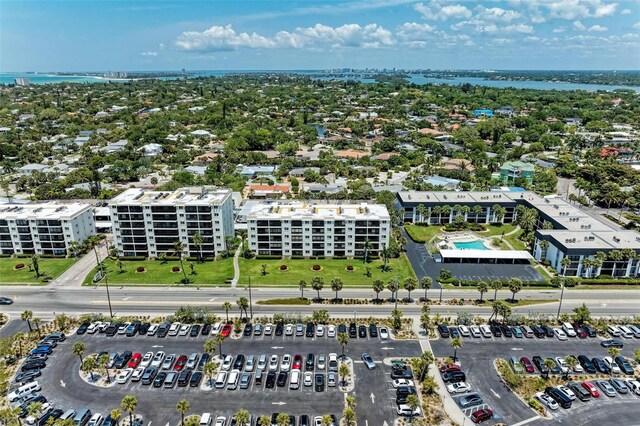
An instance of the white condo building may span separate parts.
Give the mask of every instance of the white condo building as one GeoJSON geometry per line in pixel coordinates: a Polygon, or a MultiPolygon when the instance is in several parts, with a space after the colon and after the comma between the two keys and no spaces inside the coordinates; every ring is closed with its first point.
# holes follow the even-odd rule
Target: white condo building
{"type": "Polygon", "coordinates": [[[110,201],[110,211],[115,245],[124,256],[141,256],[155,258],[161,253],[173,255],[175,241],[182,241],[185,251],[185,255],[194,257],[201,253],[203,257],[214,257],[227,248],[226,237],[234,237],[232,190],[212,187],[189,187],[170,191],[150,191],[138,188],[129,189],[110,201]],[[198,248],[194,243],[193,236],[198,233],[203,237],[203,244],[198,248]]]}
{"type": "Polygon", "coordinates": [[[81,243],[91,236],[96,234],[95,223],[90,205],[77,203],[69,204],[43,203],[45,204],[6,204],[0,206],[0,254],[36,254],[48,256],[66,256],[72,242],[81,243]]]}
{"type": "Polygon", "coordinates": [[[369,241],[371,245],[369,252],[374,254],[389,243],[391,223],[386,206],[375,204],[345,204],[310,202],[277,202],[279,203],[258,204],[251,210],[247,217],[249,248],[258,255],[271,255],[305,257],[318,256],[329,257],[343,257],[364,256],[364,242],[369,241]]]}

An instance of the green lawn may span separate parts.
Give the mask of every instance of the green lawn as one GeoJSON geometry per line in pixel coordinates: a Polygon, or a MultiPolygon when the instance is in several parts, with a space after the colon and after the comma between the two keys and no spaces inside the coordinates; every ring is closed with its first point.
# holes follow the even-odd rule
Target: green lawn
{"type": "MultiPolygon", "coordinates": [[[[120,271],[115,261],[111,259],[106,259],[105,264],[109,272],[108,277],[109,284],[118,285],[180,285],[184,275],[180,272],[172,272],[172,267],[180,265],[179,261],[168,261],[164,264],[158,260],[123,260],[123,272],[120,271]],[[147,272],[139,273],[135,270],[141,266],[145,268],[147,272]]],[[[189,266],[191,262],[185,261],[184,266],[191,285],[224,285],[226,280],[230,280],[234,277],[233,262],[233,257],[213,262],[194,263],[196,275],[192,275],[189,266]]],[[[95,270],[85,278],[84,285],[93,285],[92,280],[97,270],[95,270]]]]}
{"type": "Polygon", "coordinates": [[[415,241],[419,243],[425,243],[435,236],[439,234],[444,234],[444,232],[440,226],[432,225],[433,226],[406,225],[405,224],[405,229],[410,236],[415,241]]]}
{"type": "Polygon", "coordinates": [[[252,285],[279,286],[297,286],[300,280],[305,280],[308,286],[307,290],[313,291],[311,287],[311,280],[316,276],[324,278],[324,292],[330,289],[330,281],[334,278],[340,278],[343,282],[345,287],[370,287],[373,281],[379,279],[386,283],[397,275],[401,287],[405,278],[416,277],[408,260],[403,253],[400,258],[388,260],[389,271],[383,272],[381,268],[383,264],[382,260],[376,259],[365,265],[362,260],[324,259],[319,260],[305,259],[240,259],[240,265],[241,275],[239,285],[246,285],[250,274],[252,285]],[[267,265],[266,275],[262,275],[261,270],[263,264],[267,265]],[[319,271],[313,271],[312,267],[317,264],[323,268],[319,271]],[[366,276],[366,266],[371,268],[371,277],[366,276]],[[289,270],[283,271],[279,270],[281,265],[287,265],[289,270]],[[350,272],[345,269],[350,265],[356,269],[350,272]]]}
{"type": "Polygon", "coordinates": [[[75,259],[69,258],[39,258],[40,278],[35,279],[35,272],[28,267],[18,270],[14,269],[15,265],[21,263],[28,265],[32,262],[30,258],[0,258],[0,283],[41,283],[44,277],[56,278],[70,267],[75,261],[75,259]]]}
{"type": "Polygon", "coordinates": [[[506,240],[510,243],[514,250],[527,250],[525,243],[518,239],[518,235],[519,236],[525,232],[522,229],[517,232],[511,235],[505,236],[504,239],[506,240]]]}
{"type": "Polygon", "coordinates": [[[483,232],[479,232],[476,234],[483,236],[500,236],[503,232],[506,234],[516,229],[516,225],[509,224],[505,224],[500,226],[490,225],[484,225],[488,230],[483,232]]]}

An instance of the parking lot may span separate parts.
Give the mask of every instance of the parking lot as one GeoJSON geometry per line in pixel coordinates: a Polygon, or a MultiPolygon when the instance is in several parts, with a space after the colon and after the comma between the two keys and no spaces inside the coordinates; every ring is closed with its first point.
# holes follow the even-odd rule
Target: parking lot
{"type": "MultiPolygon", "coordinates": [[[[139,401],[136,412],[144,415],[145,425],[151,422],[164,425],[179,420],[175,405],[183,397],[191,403],[191,414],[209,413],[230,417],[241,409],[247,409],[255,416],[284,412],[298,416],[305,414],[312,416],[334,414],[339,418],[344,407],[344,393],[337,387],[327,386],[328,367],[321,371],[314,370],[325,377],[325,387],[323,391],[301,384],[299,389],[290,389],[289,385],[266,388],[264,377],[261,385],[256,385],[253,375],[249,388],[203,390],[198,387],[157,388],[132,381],[103,388],[88,384],[78,375],[79,358],[71,353],[71,347],[76,340],[84,341],[86,347],[85,356],[101,352],[137,352],[141,353],[162,351],[167,354],[188,355],[203,352],[203,344],[207,337],[171,336],[160,338],[153,336],[141,336],[127,337],[119,334],[112,337],[97,333],[80,336],[70,335],[47,360],[47,366],[39,380],[42,386],[42,393],[56,406],[64,409],[85,407],[105,415],[118,406],[125,395],[135,395],[139,401]]],[[[392,424],[396,416],[395,392],[391,392],[390,368],[381,364],[384,357],[415,356],[420,355],[420,347],[417,341],[382,340],[367,334],[367,338],[351,338],[345,349],[345,355],[354,360],[355,389],[350,394],[356,397],[359,423],[375,425],[392,424]],[[376,369],[368,370],[360,359],[362,352],[368,352],[376,362],[376,369]]],[[[284,354],[316,355],[334,353],[341,354],[341,347],[334,337],[278,336],[244,336],[238,339],[226,338],[222,344],[222,353],[226,355],[278,355],[281,361],[284,354]]]]}
{"type": "MultiPolygon", "coordinates": [[[[466,415],[485,406],[490,406],[494,412],[494,419],[484,424],[493,424],[501,422],[513,424],[530,419],[538,415],[513,394],[502,381],[493,365],[495,359],[500,358],[508,360],[511,355],[519,358],[523,356],[531,358],[536,355],[546,358],[565,357],[569,355],[577,356],[583,354],[590,358],[607,356],[607,350],[600,345],[602,337],[585,339],[571,338],[565,341],[560,341],[555,338],[509,338],[503,337],[480,338],[462,337],[463,347],[456,352],[466,376],[466,380],[471,386],[471,392],[478,392],[485,402],[484,406],[470,407],[464,410],[466,415]]],[[[628,394],[614,397],[601,396],[586,402],[574,401],[570,409],[559,409],[550,412],[552,419],[551,424],[599,425],[610,424],[613,418],[618,425],[637,425],[640,417],[640,396],[628,394]]],[[[442,338],[430,341],[435,357],[450,357],[454,355],[449,338],[442,338]]],[[[621,351],[621,355],[632,359],[634,349],[640,347],[640,339],[623,339],[624,347],[621,351]]],[[[580,376],[570,375],[571,380],[581,381],[580,376]]]]}

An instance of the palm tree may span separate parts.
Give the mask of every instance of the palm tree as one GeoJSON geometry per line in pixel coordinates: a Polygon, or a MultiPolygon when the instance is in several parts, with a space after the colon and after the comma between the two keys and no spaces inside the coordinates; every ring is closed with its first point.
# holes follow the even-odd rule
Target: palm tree
{"type": "Polygon", "coordinates": [[[35,419],[36,421],[40,417],[41,411],[42,413],[43,403],[41,402],[33,402],[28,405],[27,410],[27,417],[31,417],[35,419]]]}
{"type": "Polygon", "coordinates": [[[222,353],[222,344],[224,340],[224,336],[220,335],[222,334],[217,334],[214,338],[214,340],[216,343],[218,347],[218,351],[221,355],[222,353]]]}
{"type": "Polygon", "coordinates": [[[33,332],[30,320],[33,318],[33,314],[32,311],[28,310],[26,310],[22,312],[21,316],[21,320],[26,321],[28,325],[30,333],[32,330],[33,332]]]}
{"type": "Polygon", "coordinates": [[[104,354],[97,360],[100,367],[104,369],[107,377],[107,382],[111,382],[108,366],[110,362],[110,359],[108,354],[104,354]]]}
{"type": "Polygon", "coordinates": [[[138,402],[136,397],[132,395],[126,395],[123,399],[121,403],[121,406],[123,410],[129,414],[130,425],[133,425],[133,413],[137,407],[138,402]]]}
{"type": "Polygon", "coordinates": [[[228,324],[229,320],[229,311],[232,307],[232,305],[229,301],[223,303],[222,308],[225,310],[226,314],[226,321],[228,324]]]}
{"type": "Polygon", "coordinates": [[[373,245],[370,240],[366,239],[363,243],[362,248],[363,246],[364,252],[364,263],[367,263],[368,261],[368,257],[369,249],[370,251],[373,247],[373,245]]]}
{"type": "Polygon", "coordinates": [[[349,335],[345,332],[338,334],[337,339],[342,348],[342,359],[346,358],[344,354],[345,350],[345,346],[349,343],[349,335]]]}
{"type": "Polygon", "coordinates": [[[36,327],[37,333],[38,333],[38,337],[41,337],[41,334],[39,326],[41,322],[41,318],[37,317],[34,317],[33,320],[33,322],[36,327]]]}
{"type": "Polygon", "coordinates": [[[497,300],[497,291],[501,289],[502,287],[502,282],[498,280],[493,280],[491,283],[491,288],[494,289],[494,301],[497,300]]]}
{"type": "Polygon", "coordinates": [[[330,415],[326,414],[328,415],[323,415],[321,421],[321,426],[331,426],[333,423],[333,421],[330,415]]]}
{"type": "Polygon", "coordinates": [[[209,384],[210,386],[214,375],[216,375],[218,367],[217,366],[214,362],[210,361],[206,363],[205,364],[203,368],[203,372],[206,377],[208,377],[209,384]]]}
{"type": "Polygon", "coordinates": [[[410,409],[411,409],[410,420],[410,424],[412,424],[413,419],[414,415],[414,411],[419,407],[419,400],[417,396],[418,395],[412,394],[407,396],[407,398],[406,402],[410,409]]]}
{"type": "Polygon", "coordinates": [[[183,242],[177,239],[174,243],[174,255],[178,257],[180,263],[180,267],[183,274],[183,284],[187,284],[188,280],[185,269],[183,264],[184,246],[183,242]]]}
{"type": "Polygon", "coordinates": [[[213,339],[206,339],[203,345],[204,352],[210,354],[212,357],[215,352],[217,347],[217,342],[213,339]]]}
{"type": "Polygon", "coordinates": [[[40,277],[39,260],[39,256],[34,254],[34,255],[31,256],[31,264],[33,268],[36,275],[35,276],[36,279],[40,277]]]}
{"type": "Polygon", "coordinates": [[[416,207],[416,211],[419,215],[419,222],[425,223],[425,217],[428,211],[427,207],[425,205],[421,204],[416,207]]]}
{"type": "Polygon", "coordinates": [[[424,276],[420,281],[420,283],[425,292],[425,302],[428,302],[428,291],[432,286],[433,281],[431,277],[428,276],[424,276]]]}
{"type": "Polygon", "coordinates": [[[285,413],[279,413],[276,418],[276,422],[277,426],[290,426],[291,423],[289,415],[285,413]]]}
{"type": "MultiPolygon", "coordinates": [[[[574,368],[578,365],[578,361],[575,357],[570,355],[565,358],[565,362],[567,366],[570,371],[574,371],[574,368]]],[[[567,372],[567,376],[568,378],[568,374],[567,372]]]]}
{"type": "Polygon", "coordinates": [[[176,409],[181,415],[181,426],[184,426],[184,418],[186,413],[190,410],[190,406],[189,402],[185,399],[181,399],[176,405],[176,409]]]}
{"type": "Polygon", "coordinates": [[[483,294],[487,292],[488,290],[488,286],[487,282],[483,281],[479,281],[476,285],[477,290],[480,292],[480,302],[483,302],[483,294]]]}
{"type": "Polygon", "coordinates": [[[241,409],[235,414],[234,418],[236,422],[236,425],[240,426],[244,426],[250,423],[250,412],[245,409],[241,409]]]}
{"type": "Polygon", "coordinates": [[[389,248],[385,245],[387,244],[382,243],[382,247],[380,251],[380,255],[381,254],[383,258],[383,262],[382,271],[386,272],[388,268],[387,266],[389,254],[389,248]]]}
{"type": "Polygon", "coordinates": [[[111,410],[110,415],[116,425],[118,425],[118,422],[122,415],[122,413],[120,409],[118,408],[114,408],[116,409],[111,410]]]}
{"type": "Polygon", "coordinates": [[[396,300],[397,294],[398,289],[399,291],[399,286],[396,280],[395,279],[391,279],[387,284],[387,288],[392,292],[392,300],[396,300]]]}
{"type": "Polygon", "coordinates": [[[80,360],[80,364],[82,365],[83,361],[82,355],[84,354],[85,350],[85,344],[81,341],[77,341],[73,344],[72,349],[72,353],[75,355],[79,356],[80,360]]]}
{"type": "Polygon", "coordinates": [[[615,277],[615,273],[617,265],[617,262],[622,261],[624,258],[624,253],[620,250],[613,250],[608,253],[608,258],[613,261],[613,266],[611,275],[615,277]]]}
{"type": "Polygon", "coordinates": [[[496,222],[501,222],[504,217],[506,214],[506,209],[500,205],[496,204],[492,206],[493,214],[494,212],[494,217],[496,222]]]}
{"type": "Polygon", "coordinates": [[[516,293],[517,293],[522,290],[523,284],[522,280],[518,278],[511,278],[508,283],[509,290],[512,292],[512,300],[515,304],[516,299],[515,298],[516,293]]]}
{"type": "Polygon", "coordinates": [[[484,213],[484,209],[481,205],[477,205],[473,207],[473,212],[475,216],[475,221],[477,224],[478,220],[478,217],[482,214],[484,213]]]}
{"type": "Polygon", "coordinates": [[[247,312],[247,310],[249,306],[249,302],[247,298],[243,296],[242,296],[236,302],[241,314],[243,310],[245,313],[245,317],[248,317],[247,312]]]}
{"type": "Polygon", "coordinates": [[[342,420],[345,426],[354,426],[356,421],[356,414],[353,408],[352,408],[348,406],[343,410],[342,416],[342,420]]]}
{"type": "MultiPolygon", "coordinates": [[[[98,364],[95,358],[96,357],[91,356],[84,359],[81,363],[81,370],[85,373],[89,373],[91,382],[95,381],[94,380],[94,372],[98,366],[98,364]]],[[[80,342],[75,342],[78,343],[80,342]]]]}
{"type": "Polygon", "coordinates": [[[304,290],[307,286],[307,284],[305,280],[300,280],[299,283],[298,287],[301,292],[301,299],[304,299],[304,290]]]}
{"type": "Polygon", "coordinates": [[[463,343],[460,337],[456,337],[456,338],[451,339],[451,345],[454,349],[454,354],[453,359],[456,360],[457,360],[457,350],[463,347],[463,343]]]}
{"type": "Polygon", "coordinates": [[[408,293],[408,298],[410,302],[411,300],[411,292],[415,290],[417,288],[418,284],[415,278],[411,277],[408,278],[404,280],[404,289],[409,292],[408,293]]]}
{"type": "Polygon", "coordinates": [[[343,283],[341,279],[339,278],[335,278],[331,280],[331,287],[333,292],[334,290],[335,294],[335,299],[337,302],[338,298],[338,293],[343,287],[343,283]]]}
{"type": "Polygon", "coordinates": [[[374,280],[372,284],[373,289],[376,294],[376,302],[380,301],[379,300],[379,293],[384,290],[384,285],[383,281],[379,280],[374,280]]]}
{"type": "Polygon", "coordinates": [[[202,264],[202,245],[204,241],[203,238],[202,234],[200,232],[196,232],[193,236],[193,242],[194,246],[198,249],[198,262],[202,264]]]}
{"type": "Polygon", "coordinates": [[[346,379],[350,374],[350,370],[347,364],[343,362],[341,362],[339,367],[338,374],[341,378],[342,386],[346,386],[346,379]]]}
{"type": "Polygon", "coordinates": [[[320,296],[320,292],[323,288],[324,286],[324,282],[322,278],[320,277],[314,277],[311,282],[313,290],[317,291],[317,300],[321,300],[320,296]]]}
{"type": "Polygon", "coordinates": [[[547,368],[547,372],[545,374],[545,378],[548,378],[550,372],[552,368],[556,367],[556,363],[552,359],[548,358],[546,360],[545,358],[544,364],[547,368]]]}
{"type": "Polygon", "coordinates": [[[435,215],[437,214],[438,216],[438,224],[440,224],[441,220],[441,216],[443,212],[441,206],[435,205],[431,210],[432,214],[435,215]]]}
{"type": "Polygon", "coordinates": [[[262,415],[264,416],[260,416],[258,420],[258,425],[261,426],[272,426],[270,417],[266,415],[262,415]]]}

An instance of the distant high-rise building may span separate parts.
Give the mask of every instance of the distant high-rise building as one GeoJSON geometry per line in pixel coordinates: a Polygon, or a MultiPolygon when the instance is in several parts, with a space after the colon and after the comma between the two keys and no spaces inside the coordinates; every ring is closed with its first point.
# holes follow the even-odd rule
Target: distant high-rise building
{"type": "Polygon", "coordinates": [[[14,81],[15,86],[26,87],[30,85],[30,80],[27,78],[15,78],[14,81]]]}

